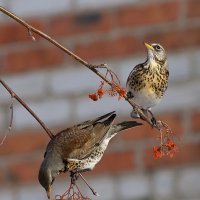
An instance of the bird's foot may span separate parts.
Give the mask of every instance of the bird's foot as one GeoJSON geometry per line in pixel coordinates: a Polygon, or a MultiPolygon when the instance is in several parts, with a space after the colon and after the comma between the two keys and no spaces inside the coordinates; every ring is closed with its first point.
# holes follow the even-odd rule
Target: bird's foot
{"type": "Polygon", "coordinates": [[[74,186],[75,185],[77,180],[79,177],[79,173],[76,171],[72,171],[71,173],[70,171],[71,182],[74,186]]]}
{"type": "Polygon", "coordinates": [[[148,113],[149,113],[151,117],[151,122],[153,127],[156,127],[157,125],[157,121],[150,109],[146,110],[148,115],[148,113]]]}
{"type": "Polygon", "coordinates": [[[157,121],[155,117],[153,117],[151,118],[152,126],[155,127],[156,127],[157,123],[157,121]]]}
{"type": "Polygon", "coordinates": [[[132,117],[130,118],[139,119],[140,117],[140,115],[138,114],[133,110],[130,115],[132,117]]]}
{"type": "Polygon", "coordinates": [[[128,99],[130,99],[134,98],[134,96],[130,90],[129,93],[128,91],[126,95],[128,99]]]}

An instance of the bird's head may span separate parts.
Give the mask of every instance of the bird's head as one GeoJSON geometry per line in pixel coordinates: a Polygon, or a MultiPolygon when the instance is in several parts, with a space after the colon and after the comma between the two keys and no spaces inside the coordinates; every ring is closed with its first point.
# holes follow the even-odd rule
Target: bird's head
{"type": "Polygon", "coordinates": [[[166,53],[163,47],[159,44],[154,43],[152,44],[144,43],[148,51],[148,59],[150,62],[154,62],[159,63],[162,65],[164,65],[166,63],[167,57],[166,53]]]}
{"type": "MultiPolygon", "coordinates": [[[[46,155],[41,165],[39,172],[38,178],[40,183],[44,188],[46,190],[47,196],[49,199],[50,197],[51,191],[51,187],[57,175],[65,171],[65,166],[63,162],[60,158],[53,154],[54,155],[46,155]]],[[[49,154],[51,154],[50,152],[49,154]]]]}

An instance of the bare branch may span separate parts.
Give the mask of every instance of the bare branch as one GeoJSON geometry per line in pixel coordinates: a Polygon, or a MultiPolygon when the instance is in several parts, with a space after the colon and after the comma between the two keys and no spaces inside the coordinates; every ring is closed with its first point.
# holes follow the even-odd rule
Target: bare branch
{"type": "Polygon", "coordinates": [[[14,98],[11,94],[11,101],[10,108],[11,114],[9,126],[8,131],[10,132],[12,128],[13,119],[14,111],[14,105],[13,107],[14,103],[14,98]]]}
{"type": "Polygon", "coordinates": [[[11,99],[10,108],[9,106],[11,113],[10,120],[8,129],[5,133],[1,141],[0,146],[2,146],[3,145],[5,140],[6,140],[8,133],[11,132],[13,120],[13,116],[14,108],[13,109],[14,99],[12,95],[11,94],[11,99]]]}
{"type": "MultiPolygon", "coordinates": [[[[10,94],[12,98],[14,98],[29,112],[38,122],[43,128],[49,136],[52,139],[54,136],[52,132],[50,130],[40,118],[34,113],[32,109],[30,109],[26,103],[9,87],[3,80],[0,80],[0,82],[10,94]]],[[[12,127],[13,111],[13,105],[11,102],[11,108],[10,106],[11,112],[11,118],[9,129],[11,129],[10,127],[12,127]]]]}
{"type": "Polygon", "coordinates": [[[100,196],[88,183],[81,173],[79,173],[80,176],[85,183],[89,188],[93,194],[93,195],[98,196],[100,196]]]}
{"type": "MultiPolygon", "coordinates": [[[[14,14],[7,10],[1,6],[0,7],[0,11],[4,13],[15,20],[22,25],[28,29],[28,32],[32,39],[34,38],[32,34],[33,33],[35,33],[39,35],[50,42],[69,55],[80,63],[84,65],[92,71],[111,86],[113,85],[112,81],[111,81],[108,79],[101,73],[97,70],[98,66],[92,65],[87,62],[66,48],[46,34],[30,25],[20,18],[14,14]]],[[[129,100],[126,95],[123,95],[124,99],[132,106],[134,111],[137,113],[138,113],[142,120],[146,121],[151,126],[153,126],[153,125],[150,118],[143,113],[143,112],[137,104],[132,101],[134,100],[129,100]]],[[[102,64],[98,65],[104,67],[102,68],[107,68],[108,71],[111,71],[104,65],[106,64],[102,64]]],[[[157,125],[153,127],[155,127],[158,129],[157,125]]]]}

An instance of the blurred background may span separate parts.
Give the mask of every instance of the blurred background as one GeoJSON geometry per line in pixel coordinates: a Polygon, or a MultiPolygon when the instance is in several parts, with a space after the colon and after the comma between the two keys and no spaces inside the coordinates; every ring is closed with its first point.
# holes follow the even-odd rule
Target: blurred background
{"type": "MultiPolygon", "coordinates": [[[[95,199],[112,200],[200,200],[200,194],[200,0],[194,0],[76,0],[36,0],[32,1],[20,0],[1,0],[0,5],[13,12],[35,27],[48,34],[52,37],[84,59],[93,64],[107,63],[118,75],[124,86],[129,73],[136,64],[146,59],[146,50],[142,42],[154,42],[162,44],[165,48],[168,54],[170,73],[169,87],[162,102],[153,110],[158,118],[163,119],[181,139],[178,152],[173,159],[167,158],[157,160],[153,158],[152,149],[158,142],[153,135],[157,132],[146,125],[118,135],[111,143],[103,159],[92,172],[85,173],[87,180],[102,196],[94,198],[87,187],[79,180],[83,193],[95,199]]],[[[88,99],[88,94],[96,91],[99,85],[100,79],[86,68],[43,39],[36,36],[36,42],[32,41],[28,34],[27,30],[4,14],[0,12],[0,67],[1,77],[40,117],[46,124],[55,133],[73,124],[96,117],[116,109],[118,116],[118,120],[129,119],[131,108],[127,102],[115,98],[105,97],[96,103],[88,99]]],[[[39,168],[47,144],[49,140],[47,135],[34,119],[18,102],[14,101],[14,117],[13,128],[0,150],[0,199],[7,200],[43,200],[47,199],[45,191],[40,185],[37,178],[39,168]]],[[[8,129],[10,118],[9,106],[11,102],[10,96],[3,87],[0,87],[0,137],[2,138],[8,129]]],[[[69,180],[68,174],[64,174],[55,181],[52,195],[64,193],[68,186],[69,180]]]]}

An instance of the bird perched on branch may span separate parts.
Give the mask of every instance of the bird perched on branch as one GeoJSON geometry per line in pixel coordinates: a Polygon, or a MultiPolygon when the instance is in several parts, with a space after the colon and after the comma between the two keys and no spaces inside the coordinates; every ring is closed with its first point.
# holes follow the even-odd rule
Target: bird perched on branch
{"type": "MultiPolygon", "coordinates": [[[[147,60],[143,63],[136,65],[130,73],[128,77],[126,85],[127,89],[127,96],[130,100],[132,98],[136,104],[138,104],[144,112],[146,114],[150,113],[152,117],[152,123],[157,123],[150,110],[152,107],[159,103],[163,96],[168,86],[168,81],[169,73],[168,68],[167,57],[164,48],[159,44],[154,44],[156,43],[150,44],[144,43],[147,49],[148,53],[147,60]]],[[[134,118],[140,117],[132,110],[131,116],[134,118]]]]}
{"type": "Polygon", "coordinates": [[[141,125],[142,124],[134,121],[125,121],[114,125],[113,122],[116,116],[113,111],[97,118],[93,120],[86,121],[80,124],[75,125],[60,132],[48,143],[45,154],[44,159],[41,165],[38,178],[40,183],[45,189],[47,193],[48,198],[50,198],[51,186],[57,175],[63,172],[70,171],[71,181],[74,182],[78,177],[77,175],[81,172],[85,171],[92,170],[102,157],[104,153],[111,138],[115,136],[120,131],[141,125]]]}

